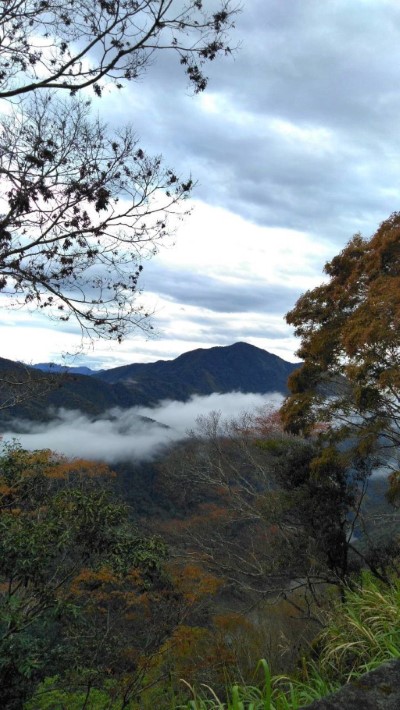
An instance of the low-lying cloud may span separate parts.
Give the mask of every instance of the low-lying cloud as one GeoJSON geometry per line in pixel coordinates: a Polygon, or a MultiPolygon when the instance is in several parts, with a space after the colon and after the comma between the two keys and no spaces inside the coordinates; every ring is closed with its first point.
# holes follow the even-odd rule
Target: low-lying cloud
{"type": "Polygon", "coordinates": [[[50,422],[42,423],[27,421],[17,421],[14,431],[5,432],[2,439],[6,441],[16,437],[23,447],[30,450],[47,448],[71,457],[82,457],[114,464],[124,461],[138,462],[152,459],[159,455],[172,444],[187,437],[189,430],[195,426],[197,418],[215,411],[220,412],[223,419],[231,419],[239,416],[244,412],[252,412],[270,407],[278,408],[284,399],[280,393],[257,394],[249,393],[231,392],[226,394],[215,393],[208,396],[193,396],[186,402],[164,400],[153,407],[136,407],[128,409],[114,408],[93,419],[82,412],[62,409],[58,410],[50,422]]]}

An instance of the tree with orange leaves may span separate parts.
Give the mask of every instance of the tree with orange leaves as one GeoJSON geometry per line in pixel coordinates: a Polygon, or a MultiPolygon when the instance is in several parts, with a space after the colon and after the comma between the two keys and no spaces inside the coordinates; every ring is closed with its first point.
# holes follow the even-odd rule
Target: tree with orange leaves
{"type": "MultiPolygon", "coordinates": [[[[354,236],[340,254],[325,265],[326,282],[304,294],[287,316],[288,323],[294,326],[296,335],[302,339],[297,355],[303,360],[303,365],[290,376],[289,383],[291,392],[282,409],[283,424],[289,431],[310,435],[321,423],[325,423],[325,431],[320,432],[323,439],[335,445],[342,440],[347,442],[343,455],[362,478],[366,478],[375,464],[390,464],[397,470],[398,449],[400,442],[400,213],[395,213],[382,223],[371,239],[367,240],[358,235],[354,236]]],[[[400,474],[395,472],[394,483],[400,474]]]]}

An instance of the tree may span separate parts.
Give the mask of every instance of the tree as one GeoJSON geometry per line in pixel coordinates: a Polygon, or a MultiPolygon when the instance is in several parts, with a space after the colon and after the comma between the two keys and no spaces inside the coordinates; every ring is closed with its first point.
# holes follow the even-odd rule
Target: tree
{"type": "Polygon", "coordinates": [[[3,708],[20,708],[23,700],[31,695],[37,683],[44,678],[56,674],[64,675],[81,690],[84,683],[102,688],[103,679],[121,677],[122,695],[129,696],[143,673],[142,659],[153,654],[165,640],[175,622],[172,606],[175,596],[161,568],[167,552],[165,546],[158,538],[145,538],[128,520],[126,507],[114,499],[109,485],[112,475],[106,466],[82,460],[70,461],[48,451],[25,452],[18,447],[8,447],[0,458],[0,693],[3,708]]]}
{"type": "Polygon", "coordinates": [[[2,177],[1,198],[4,211],[0,219],[0,291],[9,296],[9,302],[44,309],[52,317],[66,322],[73,315],[85,334],[120,339],[132,327],[148,329],[147,315],[135,302],[138,278],[142,268],[141,259],[154,253],[168,231],[167,214],[178,210],[178,203],[190,192],[192,180],[180,181],[172,170],[163,167],[159,157],[149,158],[139,146],[130,128],[116,134],[107,134],[104,126],[88,119],[88,105],[75,99],[65,102],[48,94],[37,96],[4,119],[0,131],[0,173],[2,177]]]}
{"type": "Polygon", "coordinates": [[[289,383],[291,392],[282,409],[283,422],[288,430],[309,435],[322,423],[325,430],[320,433],[322,441],[339,444],[343,453],[361,475],[368,476],[374,464],[392,465],[397,471],[398,448],[400,440],[400,213],[394,213],[389,219],[383,222],[369,241],[358,235],[354,236],[341,253],[324,266],[328,281],[303,295],[287,316],[287,322],[295,326],[295,332],[302,340],[297,354],[303,361],[303,365],[290,376],[289,383]]]}
{"type": "Polygon", "coordinates": [[[206,10],[202,0],[91,0],[72,0],[66,4],[64,0],[3,0],[0,12],[1,43],[0,50],[0,98],[10,98],[41,89],[57,89],[75,92],[91,85],[100,96],[104,81],[110,81],[120,86],[123,82],[137,79],[151,62],[155,53],[162,51],[176,54],[195,90],[202,91],[208,82],[202,71],[203,64],[221,53],[230,51],[226,43],[226,33],[231,26],[235,11],[228,0],[213,3],[215,10],[206,10]]]}
{"type": "Polygon", "coordinates": [[[321,452],[316,441],[308,441],[281,431],[276,414],[245,416],[235,421],[223,422],[215,412],[211,417],[201,418],[189,441],[179,445],[160,467],[159,485],[163,484],[175,503],[179,518],[163,528],[184,558],[198,557],[213,572],[221,575],[228,588],[251,599],[267,597],[277,599],[286,598],[294,590],[304,590],[305,609],[319,599],[318,590],[329,584],[337,585],[346,579],[349,571],[352,525],[359,513],[360,495],[359,481],[348,477],[346,462],[338,455],[326,456],[326,451],[321,452]]]}
{"type": "Polygon", "coordinates": [[[87,104],[75,97],[64,103],[59,96],[64,88],[73,96],[91,85],[99,96],[105,81],[118,84],[137,79],[151,63],[155,54],[164,51],[177,55],[196,91],[203,91],[207,82],[201,67],[222,52],[229,52],[226,37],[236,11],[229,0],[222,0],[207,11],[202,0],[94,0],[64,2],[60,0],[5,0],[0,10],[0,98],[14,100],[16,105],[3,119],[0,129],[0,174],[2,181],[0,227],[0,291],[10,296],[6,302],[38,307],[56,319],[68,320],[72,314],[77,320],[84,335],[120,339],[132,328],[149,329],[147,315],[135,302],[142,258],[155,252],[158,245],[169,232],[166,218],[191,191],[192,179],[180,180],[173,171],[162,167],[160,157],[149,158],[138,144],[131,128],[111,136],[99,121],[89,122],[87,104]]]}
{"type": "Polygon", "coordinates": [[[46,374],[22,364],[0,358],[0,413],[4,410],[18,406],[21,403],[44,395],[63,384],[63,380],[58,378],[53,374],[46,374]]]}

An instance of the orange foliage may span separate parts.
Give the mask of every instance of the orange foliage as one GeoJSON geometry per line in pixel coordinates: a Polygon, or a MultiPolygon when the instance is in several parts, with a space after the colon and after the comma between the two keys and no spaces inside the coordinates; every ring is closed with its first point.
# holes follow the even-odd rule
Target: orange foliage
{"type": "Polygon", "coordinates": [[[189,564],[179,568],[177,565],[171,565],[169,570],[173,579],[175,589],[180,593],[187,604],[192,606],[207,596],[214,596],[222,585],[222,580],[207,572],[199,565],[195,564],[189,564]]]}
{"type": "MultiPolygon", "coordinates": [[[[400,213],[396,212],[382,223],[371,239],[364,239],[358,234],[353,237],[341,252],[325,265],[324,270],[328,277],[323,284],[303,294],[286,317],[288,323],[295,327],[295,334],[302,339],[297,355],[303,360],[303,365],[289,377],[289,386],[292,393],[282,408],[285,428],[293,433],[312,433],[315,422],[343,421],[343,412],[346,417],[342,431],[345,438],[352,438],[348,427],[354,423],[353,415],[361,415],[362,434],[371,432],[376,442],[383,432],[392,438],[394,447],[398,447],[398,436],[393,434],[392,420],[399,417],[400,370],[399,356],[400,289],[400,213]],[[321,386],[334,389],[335,397],[321,397],[321,386]]],[[[360,434],[360,420],[353,431],[360,434]]]]}
{"type": "Polygon", "coordinates": [[[160,665],[168,665],[170,673],[177,678],[184,678],[187,682],[192,683],[202,679],[210,681],[210,673],[220,681],[225,681],[225,669],[234,662],[234,656],[227,646],[219,644],[211,630],[194,626],[181,625],[174,632],[163,648],[159,658],[160,665]]]}
{"type": "Polygon", "coordinates": [[[263,437],[272,436],[283,432],[283,425],[279,409],[267,409],[265,412],[254,417],[254,429],[256,434],[263,437]]]}
{"type": "Polygon", "coordinates": [[[159,526],[162,532],[181,538],[191,529],[208,527],[227,522],[232,520],[233,512],[226,507],[211,502],[200,504],[196,513],[184,519],[173,519],[165,522],[159,526]]]}
{"type": "Polygon", "coordinates": [[[89,601],[91,605],[96,605],[99,611],[101,609],[100,604],[109,602],[111,598],[113,589],[118,585],[118,578],[109,569],[104,567],[99,570],[81,569],[79,573],[73,578],[69,586],[69,590],[63,593],[64,597],[71,595],[76,598],[89,601]]]}
{"type": "MultiPolygon", "coordinates": [[[[31,479],[39,474],[45,478],[65,480],[75,476],[94,478],[111,477],[115,477],[116,474],[105,464],[79,458],[69,459],[48,449],[38,450],[30,452],[20,449],[16,449],[9,453],[9,457],[21,479],[31,479]]],[[[0,481],[1,487],[5,485],[0,476],[0,481]]],[[[0,493],[4,492],[0,487],[0,493]]]]}
{"type": "Polygon", "coordinates": [[[61,456],[57,456],[57,458],[50,461],[48,466],[44,470],[44,474],[49,478],[66,480],[72,477],[93,478],[114,477],[115,473],[111,471],[106,464],[80,459],[67,459],[61,456]]]}
{"type": "Polygon", "coordinates": [[[250,629],[252,624],[241,614],[237,612],[230,612],[224,614],[214,615],[213,620],[214,626],[225,633],[237,629],[240,625],[240,627],[250,629]]]}
{"type": "Polygon", "coordinates": [[[14,492],[14,488],[4,483],[0,483],[0,496],[8,496],[14,492]]]}

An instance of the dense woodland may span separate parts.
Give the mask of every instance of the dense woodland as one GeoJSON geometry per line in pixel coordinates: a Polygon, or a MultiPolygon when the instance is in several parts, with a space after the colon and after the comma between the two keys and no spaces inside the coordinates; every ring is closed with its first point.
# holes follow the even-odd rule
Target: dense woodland
{"type": "MultiPolygon", "coordinates": [[[[201,419],[191,435],[148,464],[119,466],[115,472],[102,463],[65,458],[49,450],[24,451],[17,442],[3,446],[0,457],[0,706],[9,710],[120,710],[299,707],[400,652],[398,506],[400,502],[399,439],[400,366],[400,214],[393,214],[368,241],[357,234],[327,266],[324,284],[304,294],[287,317],[300,339],[299,357],[304,363],[289,376],[289,393],[280,411],[250,412],[230,422],[217,414],[201,419]],[[386,471],[379,481],[373,473],[386,471]]],[[[99,97],[107,80],[118,87],[142,77],[155,53],[173,53],[196,92],[206,89],[205,64],[220,54],[229,54],[228,33],[237,10],[229,0],[214,3],[212,12],[199,0],[114,1],[4,0],[0,12],[0,56],[1,142],[0,289],[10,305],[42,309],[61,323],[74,318],[86,335],[120,339],[132,328],[150,329],[149,317],[135,303],[142,258],[152,255],[169,232],[168,215],[180,209],[193,184],[144,152],[130,127],[112,136],[93,115],[80,89],[91,87],[99,97]]],[[[39,417],[44,395],[64,396],[56,378],[0,363],[0,408],[9,415],[28,405],[39,417]]],[[[101,391],[104,408],[111,404],[116,390],[106,381],[101,391]]],[[[82,389],[101,387],[88,379],[82,389]]]]}

